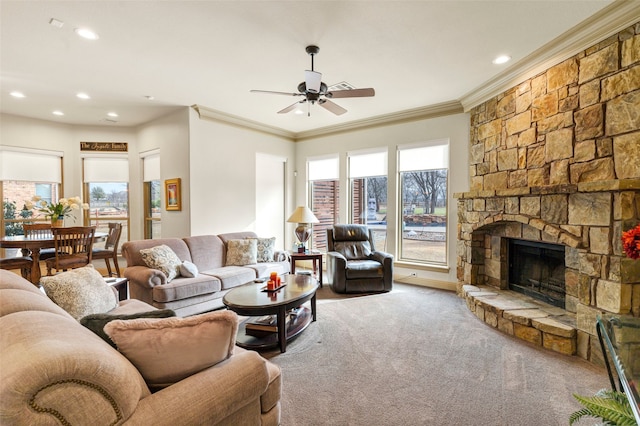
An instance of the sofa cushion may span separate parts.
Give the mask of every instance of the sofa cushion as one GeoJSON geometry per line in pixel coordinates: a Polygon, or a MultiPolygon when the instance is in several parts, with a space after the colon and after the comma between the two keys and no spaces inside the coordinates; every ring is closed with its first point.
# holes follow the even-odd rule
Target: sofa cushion
{"type": "Polygon", "coordinates": [[[334,244],[334,250],[344,255],[347,260],[360,260],[369,258],[372,252],[371,247],[369,241],[335,241],[334,244]]]}
{"type": "Polygon", "coordinates": [[[201,274],[193,278],[188,278],[180,277],[167,284],[153,287],[152,292],[153,302],[170,302],[183,299],[187,299],[196,296],[214,293],[221,290],[221,283],[217,278],[201,274]]]}
{"type": "Polygon", "coordinates": [[[116,320],[131,320],[141,318],[162,318],[175,317],[176,315],[174,311],[168,309],[162,310],[154,310],[149,311],[123,315],[101,314],[94,314],[86,316],[80,319],[80,324],[89,329],[108,343],[113,347],[116,348],[115,344],[107,335],[104,331],[104,326],[111,321],[116,320]]]}
{"type": "Polygon", "coordinates": [[[42,277],[40,282],[48,297],[55,303],[61,307],[77,320],[87,315],[107,312],[115,308],[118,303],[116,296],[113,290],[105,281],[98,271],[91,264],[86,266],[48,277],[42,277]]]}
{"type": "Polygon", "coordinates": [[[257,263],[257,239],[253,238],[249,239],[243,239],[231,240],[227,243],[226,266],[242,266],[257,263]]]}
{"type": "Polygon", "coordinates": [[[346,268],[346,278],[349,279],[382,278],[384,274],[383,271],[383,266],[379,262],[370,260],[357,260],[348,262],[346,268]]]}
{"type": "Polygon", "coordinates": [[[260,237],[256,239],[257,245],[257,263],[268,262],[274,262],[274,250],[276,238],[275,237],[265,238],[260,238],[260,237]]]}
{"type": "Polygon", "coordinates": [[[191,261],[197,266],[199,271],[215,268],[223,267],[225,264],[225,245],[221,239],[215,235],[202,235],[198,236],[193,236],[182,238],[188,249],[191,256],[191,261]]]}
{"type": "Polygon", "coordinates": [[[216,278],[221,282],[222,290],[228,289],[253,281],[257,276],[255,270],[248,266],[247,267],[233,266],[228,266],[209,270],[201,271],[201,274],[212,276],[216,278]]]}
{"type": "Polygon", "coordinates": [[[118,350],[136,366],[150,387],[157,389],[165,387],[227,359],[233,352],[238,325],[238,315],[231,311],[217,311],[184,318],[115,320],[108,323],[104,329],[107,335],[116,343],[118,350]]]}
{"type": "Polygon", "coordinates": [[[173,250],[168,245],[161,245],[154,247],[140,250],[140,253],[145,264],[150,268],[160,270],[167,278],[167,282],[169,282],[179,275],[179,269],[182,262],[173,250]]]}
{"type": "Polygon", "coordinates": [[[198,270],[197,266],[193,263],[188,261],[183,261],[179,267],[179,270],[180,274],[178,275],[188,278],[193,278],[197,276],[198,274],[198,270]]]}

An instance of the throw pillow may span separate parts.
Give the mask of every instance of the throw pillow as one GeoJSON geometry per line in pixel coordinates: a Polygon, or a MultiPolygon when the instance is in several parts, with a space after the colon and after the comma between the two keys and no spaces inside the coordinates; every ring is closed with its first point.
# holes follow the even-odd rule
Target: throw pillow
{"type": "Polygon", "coordinates": [[[181,264],[179,268],[180,275],[184,277],[191,278],[196,277],[198,274],[198,269],[196,265],[191,262],[185,260],[181,264]]]}
{"type": "Polygon", "coordinates": [[[163,244],[152,248],[140,250],[141,256],[147,267],[160,270],[167,278],[167,282],[169,282],[179,275],[179,268],[182,262],[175,253],[169,246],[163,244]]]}
{"type": "Polygon", "coordinates": [[[274,250],[276,238],[272,237],[270,238],[257,238],[257,262],[274,262],[274,250]]]}
{"type": "Polygon", "coordinates": [[[95,268],[90,264],[87,266],[60,273],[54,276],[40,278],[40,283],[44,289],[47,296],[55,303],[61,307],[77,320],[90,314],[105,313],[115,308],[119,303],[113,290],[95,268]]]}
{"type": "Polygon", "coordinates": [[[184,318],[114,320],[105,325],[104,331],[115,343],[119,351],[133,363],[140,372],[149,386],[155,390],[168,386],[220,362],[232,355],[238,327],[238,315],[231,311],[216,311],[184,318]]]}
{"type": "Polygon", "coordinates": [[[229,240],[227,244],[226,266],[242,266],[257,263],[257,241],[254,237],[250,239],[245,239],[229,240]]]}
{"type": "Polygon", "coordinates": [[[112,315],[106,314],[94,314],[86,316],[80,319],[80,324],[89,329],[108,343],[113,347],[116,348],[115,344],[107,335],[104,331],[104,326],[111,321],[116,320],[129,320],[141,318],[161,318],[176,317],[175,311],[168,309],[156,310],[131,314],[112,315]]]}

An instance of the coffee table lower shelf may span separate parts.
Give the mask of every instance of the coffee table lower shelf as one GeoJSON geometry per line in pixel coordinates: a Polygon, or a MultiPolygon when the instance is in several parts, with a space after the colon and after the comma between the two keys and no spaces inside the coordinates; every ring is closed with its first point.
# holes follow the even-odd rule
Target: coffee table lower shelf
{"type": "MultiPolygon", "coordinates": [[[[247,335],[245,326],[251,317],[239,324],[236,341],[237,345],[244,348],[253,350],[258,349],[265,349],[275,347],[279,345],[277,332],[266,332],[261,336],[247,335]]],[[[288,323],[286,337],[287,342],[296,337],[309,326],[312,321],[312,316],[311,311],[307,306],[303,306],[298,309],[298,315],[288,323]]]]}

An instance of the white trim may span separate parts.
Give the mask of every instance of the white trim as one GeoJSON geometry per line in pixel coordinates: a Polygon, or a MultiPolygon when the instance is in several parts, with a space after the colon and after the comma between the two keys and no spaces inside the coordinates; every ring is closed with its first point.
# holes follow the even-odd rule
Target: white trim
{"type": "Polygon", "coordinates": [[[144,158],[148,156],[156,155],[160,155],[160,150],[161,149],[158,148],[154,149],[142,152],[139,153],[139,157],[143,159],[144,158]]]}
{"type": "Polygon", "coordinates": [[[6,151],[21,152],[33,154],[43,155],[56,156],[62,158],[65,154],[61,151],[57,151],[40,149],[20,147],[4,145],[0,145],[0,151],[6,151]]]}

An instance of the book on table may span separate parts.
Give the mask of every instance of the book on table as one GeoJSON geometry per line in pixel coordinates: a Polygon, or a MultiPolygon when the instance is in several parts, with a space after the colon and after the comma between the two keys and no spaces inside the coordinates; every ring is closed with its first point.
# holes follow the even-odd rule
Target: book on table
{"type": "MultiPolygon", "coordinates": [[[[276,315],[266,315],[259,317],[253,318],[249,320],[245,323],[245,329],[247,334],[251,334],[253,332],[262,333],[260,334],[269,333],[273,333],[277,332],[277,319],[276,315]]],[[[285,315],[285,327],[289,324],[290,320],[290,314],[285,315]]]]}

